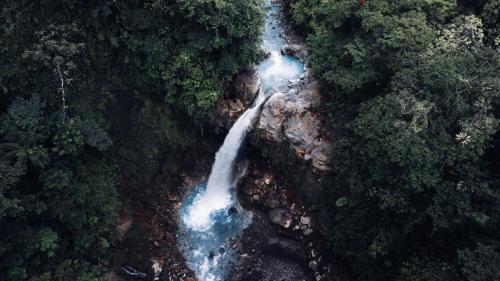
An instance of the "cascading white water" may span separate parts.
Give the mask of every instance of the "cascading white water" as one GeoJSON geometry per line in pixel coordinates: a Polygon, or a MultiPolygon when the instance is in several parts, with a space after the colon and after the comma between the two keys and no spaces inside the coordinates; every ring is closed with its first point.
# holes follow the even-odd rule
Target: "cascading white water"
{"type": "Polygon", "coordinates": [[[235,236],[248,226],[251,220],[251,213],[243,210],[235,198],[234,188],[237,184],[237,179],[234,174],[234,166],[241,146],[251,125],[252,125],[266,100],[274,93],[287,90],[288,81],[298,78],[304,72],[304,64],[295,58],[282,55],[280,50],[284,43],[276,15],[280,12],[279,7],[271,5],[271,0],[267,0],[267,13],[262,48],[269,53],[269,57],[257,66],[257,74],[260,81],[260,91],[252,106],[241,115],[230,130],[216,156],[207,185],[202,184],[195,187],[193,194],[182,203],[181,214],[179,245],[185,256],[188,264],[195,273],[200,281],[221,281],[232,264],[234,251],[229,242],[231,238],[235,236]]]}
{"type": "Polygon", "coordinates": [[[234,162],[238,154],[239,149],[246,135],[247,130],[255,118],[262,104],[267,99],[263,93],[260,93],[254,103],[253,107],[244,112],[230,130],[216,156],[208,182],[207,187],[202,196],[195,201],[187,214],[183,217],[184,223],[193,229],[202,231],[210,228],[214,222],[210,217],[214,212],[228,207],[232,202],[230,190],[233,185],[233,170],[234,162]]]}
{"type": "Polygon", "coordinates": [[[247,130],[252,124],[261,106],[270,94],[277,91],[286,86],[286,82],[301,75],[303,67],[293,59],[282,56],[278,51],[273,50],[270,54],[270,58],[259,66],[259,76],[261,80],[261,87],[258,95],[252,107],[243,113],[230,130],[216,156],[208,182],[207,187],[202,196],[195,201],[191,207],[187,215],[183,217],[184,223],[193,229],[202,230],[208,230],[214,222],[210,217],[213,212],[223,209],[231,204],[231,197],[230,190],[233,185],[232,183],[234,162],[238,154],[239,149],[246,135],[247,130]]]}

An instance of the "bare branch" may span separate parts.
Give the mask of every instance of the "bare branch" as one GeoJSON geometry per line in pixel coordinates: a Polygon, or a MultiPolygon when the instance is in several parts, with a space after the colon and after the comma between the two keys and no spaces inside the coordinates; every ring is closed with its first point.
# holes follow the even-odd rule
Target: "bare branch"
{"type": "Polygon", "coordinates": [[[66,107],[65,90],[65,82],[62,74],[60,69],[60,65],[56,63],[56,67],[59,75],[60,81],[60,89],[62,101],[62,122],[65,123],[66,119],[66,111],[67,105],[66,107]]]}

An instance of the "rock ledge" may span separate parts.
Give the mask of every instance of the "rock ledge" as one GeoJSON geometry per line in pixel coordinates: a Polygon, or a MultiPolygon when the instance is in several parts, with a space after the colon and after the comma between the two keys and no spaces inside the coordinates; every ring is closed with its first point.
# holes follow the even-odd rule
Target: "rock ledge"
{"type": "Polygon", "coordinates": [[[254,141],[256,137],[260,138],[259,143],[263,142],[278,144],[288,144],[291,149],[297,157],[307,162],[311,162],[315,171],[321,173],[331,171],[330,157],[331,149],[330,137],[323,131],[325,127],[323,122],[321,112],[322,98],[320,95],[317,81],[307,81],[307,73],[298,81],[291,81],[291,89],[286,93],[276,93],[266,103],[252,133],[254,141]]]}

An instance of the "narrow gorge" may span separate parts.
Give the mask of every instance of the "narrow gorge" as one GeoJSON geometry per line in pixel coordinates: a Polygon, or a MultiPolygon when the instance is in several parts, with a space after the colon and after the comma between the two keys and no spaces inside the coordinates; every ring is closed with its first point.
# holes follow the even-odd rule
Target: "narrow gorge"
{"type": "MultiPolygon", "coordinates": [[[[286,160],[286,155],[294,159],[310,178],[328,172],[329,145],[320,131],[320,118],[321,98],[310,71],[306,66],[306,55],[300,41],[286,25],[281,4],[277,1],[269,1],[261,7],[266,13],[263,31],[262,51],[266,58],[254,68],[240,74],[240,92],[234,100],[221,99],[215,119],[220,124],[224,123],[229,131],[216,156],[207,183],[201,182],[189,187],[180,209],[178,244],[189,267],[200,281],[247,280],[322,280],[318,264],[318,251],[309,246],[306,238],[313,232],[311,217],[307,215],[302,202],[286,197],[294,192],[283,187],[277,189],[279,169],[258,167],[264,157],[286,160]],[[249,179],[260,175],[263,186],[248,186],[249,179]],[[263,147],[260,157],[246,146],[254,146],[259,149],[263,147]],[[260,202],[268,210],[264,211],[252,205],[260,202]],[[239,104],[235,111],[227,110],[230,106],[239,104]],[[245,110],[245,98],[249,108],[245,110]],[[246,193],[241,191],[244,184],[246,193]],[[239,200],[248,208],[244,208],[239,200]]],[[[307,184],[307,179],[300,179],[297,183],[307,184]]]]}
{"type": "Polygon", "coordinates": [[[1,0],[0,5],[0,281],[493,281],[500,280],[500,5],[500,0],[142,0],[1,0]]]}

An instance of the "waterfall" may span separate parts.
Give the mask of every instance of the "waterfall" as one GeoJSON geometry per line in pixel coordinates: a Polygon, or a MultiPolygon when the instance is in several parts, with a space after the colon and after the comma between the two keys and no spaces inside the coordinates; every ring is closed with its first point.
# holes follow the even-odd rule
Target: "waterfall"
{"type": "Polygon", "coordinates": [[[202,231],[210,228],[214,222],[210,217],[214,212],[229,207],[232,201],[230,190],[233,186],[233,167],[241,145],[249,128],[253,123],[262,105],[272,93],[276,92],[286,87],[288,80],[299,77],[303,71],[303,65],[295,59],[281,55],[279,51],[274,50],[270,52],[270,57],[258,67],[258,72],[261,83],[260,91],[254,102],[253,106],[244,112],[233,125],[216,155],[206,189],[202,195],[194,202],[187,215],[183,217],[184,223],[193,229],[202,231]]]}
{"type": "Polygon", "coordinates": [[[179,246],[186,258],[188,265],[196,274],[199,281],[222,281],[232,264],[236,251],[230,241],[249,225],[252,218],[251,213],[243,209],[236,199],[235,190],[238,178],[234,174],[234,167],[241,146],[249,129],[255,121],[264,103],[275,93],[282,91],[286,91],[290,80],[299,78],[304,71],[304,65],[298,59],[280,54],[280,50],[285,43],[283,37],[283,31],[277,20],[276,16],[281,13],[279,6],[271,5],[271,1],[267,0],[267,4],[265,8],[267,12],[262,47],[264,51],[268,53],[268,58],[257,66],[257,75],[260,80],[260,90],[252,106],[241,115],[229,131],[222,145],[216,155],[207,184],[196,185],[192,194],[185,199],[181,206],[180,235],[178,239],[179,246]]]}
{"type": "Polygon", "coordinates": [[[233,167],[240,147],[245,138],[247,130],[253,122],[261,106],[266,99],[265,95],[261,92],[257,97],[252,107],[243,113],[238,119],[230,130],[225,139],[223,144],[217,153],[215,159],[208,182],[207,187],[202,196],[195,201],[188,213],[183,219],[185,224],[194,229],[202,231],[210,228],[214,222],[210,217],[215,211],[227,208],[232,202],[230,190],[233,186],[233,167]]]}

